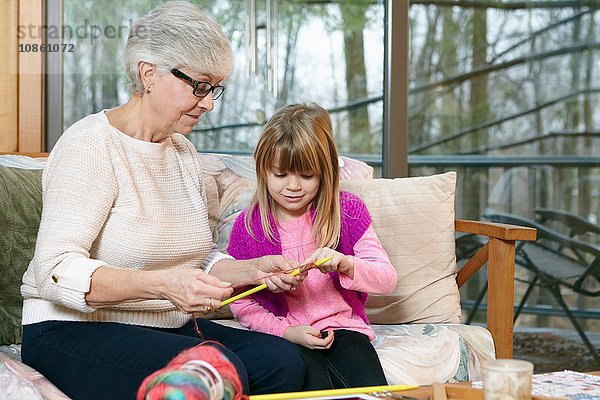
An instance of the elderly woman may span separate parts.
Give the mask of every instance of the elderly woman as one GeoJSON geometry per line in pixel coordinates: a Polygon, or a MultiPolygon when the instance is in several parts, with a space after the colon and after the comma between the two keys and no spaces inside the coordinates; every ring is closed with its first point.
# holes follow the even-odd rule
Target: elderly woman
{"type": "Polygon", "coordinates": [[[140,19],[132,28],[125,50],[126,68],[133,94],[127,103],[83,118],[66,130],[50,154],[43,178],[43,211],[34,258],[23,278],[23,361],[40,371],[66,394],[77,399],[132,399],[143,378],[166,365],[175,355],[206,340],[221,342],[223,354],[237,367],[246,394],[301,390],[305,367],[294,345],[278,337],[224,327],[203,319],[196,319],[202,339],[196,331],[192,315],[219,306],[221,300],[230,296],[235,286],[264,278],[272,291],[289,290],[303,279],[268,274],[295,266],[278,255],[240,262],[216,251],[208,224],[205,194],[197,151],[185,137],[223,93],[222,81],[232,73],[233,53],[221,29],[197,7],[187,2],[167,2],[140,19]]]}

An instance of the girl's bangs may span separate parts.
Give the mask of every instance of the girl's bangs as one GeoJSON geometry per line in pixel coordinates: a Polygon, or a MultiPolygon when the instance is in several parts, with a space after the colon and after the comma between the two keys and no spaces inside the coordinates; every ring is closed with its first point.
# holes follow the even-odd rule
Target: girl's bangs
{"type": "Polygon", "coordinates": [[[279,171],[296,171],[303,174],[321,174],[322,170],[318,157],[314,149],[309,146],[305,148],[300,148],[297,146],[290,146],[282,143],[278,143],[273,150],[273,160],[275,160],[274,165],[279,171]]]}

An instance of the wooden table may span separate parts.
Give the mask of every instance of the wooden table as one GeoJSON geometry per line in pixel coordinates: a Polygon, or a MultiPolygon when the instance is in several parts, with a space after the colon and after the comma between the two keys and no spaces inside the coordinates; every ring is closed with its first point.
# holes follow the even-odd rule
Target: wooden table
{"type": "MultiPolygon", "coordinates": [[[[400,396],[410,397],[420,400],[483,400],[483,390],[473,388],[471,382],[460,382],[462,383],[440,384],[436,384],[427,386],[423,386],[413,389],[394,393],[391,397],[386,397],[383,399],[404,399],[400,396]],[[445,388],[446,398],[445,398],[439,393],[444,391],[445,388]],[[433,395],[434,389],[436,390],[436,396],[433,395]]],[[[556,400],[569,399],[565,397],[554,397],[532,396],[532,400],[556,400]]],[[[594,371],[592,372],[584,372],[588,374],[600,376],[600,371],[594,371]]]]}
{"type": "Polygon", "coordinates": [[[441,391],[445,391],[447,400],[461,399],[462,400],[483,400],[483,392],[479,389],[472,388],[471,382],[460,382],[462,383],[442,384],[438,384],[426,386],[399,392],[395,392],[392,396],[384,399],[402,399],[407,397],[411,397],[419,400],[443,400],[443,396],[440,396],[436,390],[435,399],[433,397],[434,386],[441,391]]]}
{"type": "MultiPolygon", "coordinates": [[[[383,399],[395,400],[399,399],[410,400],[414,399],[423,400],[483,400],[483,390],[474,388],[472,387],[471,382],[461,382],[463,383],[443,384],[439,384],[439,389],[442,393],[445,389],[445,397],[437,391],[435,397],[433,394],[434,386],[423,386],[418,388],[400,392],[396,392],[390,397],[386,397],[383,399]]],[[[565,397],[552,397],[532,396],[532,400],[570,400],[565,397]]]]}

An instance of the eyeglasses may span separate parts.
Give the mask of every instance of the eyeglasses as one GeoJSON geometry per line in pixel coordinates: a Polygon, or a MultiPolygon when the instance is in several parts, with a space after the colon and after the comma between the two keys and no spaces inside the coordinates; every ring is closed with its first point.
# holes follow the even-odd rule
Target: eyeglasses
{"type": "Polygon", "coordinates": [[[221,96],[225,89],[225,87],[221,85],[215,85],[215,86],[208,82],[199,81],[195,80],[189,76],[174,67],[170,72],[176,77],[184,80],[190,83],[194,88],[193,92],[194,96],[199,98],[203,98],[212,92],[212,96],[213,100],[217,100],[221,96]]]}

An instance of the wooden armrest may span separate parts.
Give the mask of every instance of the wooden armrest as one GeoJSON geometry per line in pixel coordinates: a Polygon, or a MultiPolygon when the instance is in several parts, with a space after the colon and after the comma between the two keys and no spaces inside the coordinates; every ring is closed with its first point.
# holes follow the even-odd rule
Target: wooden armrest
{"type": "Polygon", "coordinates": [[[522,226],[489,222],[464,220],[458,219],[455,222],[455,227],[456,231],[486,236],[504,240],[519,240],[532,241],[536,240],[536,229],[522,226]]]}
{"type": "Polygon", "coordinates": [[[9,152],[0,152],[0,155],[19,155],[26,156],[34,158],[47,157],[49,153],[42,152],[32,153],[9,152]]]}
{"type": "Polygon", "coordinates": [[[489,240],[461,269],[457,275],[457,283],[459,287],[468,279],[483,265],[487,262],[488,266],[488,294],[487,327],[493,337],[497,358],[512,358],[514,302],[515,241],[520,240],[531,241],[536,240],[537,231],[535,228],[497,223],[464,220],[456,219],[455,224],[455,229],[460,232],[470,233],[478,235],[487,236],[489,240]]]}

